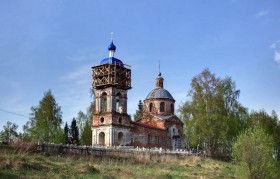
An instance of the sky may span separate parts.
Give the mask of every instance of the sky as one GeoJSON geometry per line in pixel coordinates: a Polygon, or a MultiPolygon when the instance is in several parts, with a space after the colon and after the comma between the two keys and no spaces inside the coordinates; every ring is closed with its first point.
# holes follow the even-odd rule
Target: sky
{"type": "Polygon", "coordinates": [[[280,116],[280,0],[274,0],[160,0],[143,0],[139,1],[127,0],[118,1],[114,0],[18,0],[10,1],[0,0],[0,131],[8,120],[19,125],[19,130],[23,130],[21,126],[27,122],[32,106],[38,106],[39,102],[43,97],[44,93],[50,89],[63,113],[63,121],[70,123],[80,110],[85,112],[93,99],[90,93],[92,81],[92,74],[91,67],[99,64],[101,60],[108,57],[107,48],[111,41],[110,33],[114,32],[114,43],[117,48],[115,57],[120,59],[132,68],[132,88],[128,93],[128,113],[134,115],[139,100],[144,100],[150,91],[155,88],[155,81],[158,71],[158,61],[160,60],[161,72],[164,79],[164,86],[175,98],[177,107],[185,101],[189,99],[187,94],[190,89],[191,79],[207,68],[218,77],[230,76],[241,93],[239,99],[240,103],[250,111],[264,109],[270,114],[274,109],[280,116]]]}

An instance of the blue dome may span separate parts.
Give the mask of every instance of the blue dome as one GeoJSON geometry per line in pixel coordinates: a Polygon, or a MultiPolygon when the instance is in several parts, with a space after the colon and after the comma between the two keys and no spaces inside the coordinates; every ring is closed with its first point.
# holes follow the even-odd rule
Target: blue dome
{"type": "Polygon", "coordinates": [[[108,50],[112,50],[115,51],[116,50],[116,46],[114,45],[113,40],[109,46],[108,45],[108,50]]]}
{"type": "Polygon", "coordinates": [[[150,92],[146,98],[147,99],[161,98],[170,99],[174,100],[174,99],[170,93],[166,90],[163,88],[156,88],[150,92]]]}
{"type": "Polygon", "coordinates": [[[100,65],[107,64],[109,63],[110,64],[116,65],[115,64],[119,66],[124,67],[123,62],[122,61],[118,59],[113,57],[111,57],[103,59],[100,63],[100,65]]]}

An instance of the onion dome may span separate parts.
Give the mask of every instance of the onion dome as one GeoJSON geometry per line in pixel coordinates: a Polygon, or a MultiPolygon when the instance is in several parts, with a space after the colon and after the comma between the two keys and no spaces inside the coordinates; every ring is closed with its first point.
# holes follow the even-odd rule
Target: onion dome
{"type": "Polygon", "coordinates": [[[124,67],[124,65],[122,61],[114,57],[114,53],[116,49],[116,47],[113,42],[113,40],[108,47],[109,55],[109,57],[104,59],[100,62],[100,65],[106,64],[110,64],[119,66],[124,67]]]}
{"type": "Polygon", "coordinates": [[[113,42],[113,40],[108,47],[109,52],[110,50],[115,51],[116,51],[116,47],[113,42]]]}

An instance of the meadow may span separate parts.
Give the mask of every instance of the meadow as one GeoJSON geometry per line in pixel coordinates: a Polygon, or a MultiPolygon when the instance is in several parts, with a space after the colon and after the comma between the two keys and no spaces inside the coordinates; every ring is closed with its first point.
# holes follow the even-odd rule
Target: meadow
{"type": "Polygon", "coordinates": [[[158,163],[146,161],[139,161],[135,159],[102,157],[84,156],[51,155],[47,153],[40,153],[20,148],[16,148],[6,145],[0,145],[0,178],[113,178],[147,178],[145,179],[154,178],[204,178],[240,178],[236,171],[236,166],[231,163],[207,158],[203,158],[196,156],[190,156],[188,159],[175,162],[158,163]]]}

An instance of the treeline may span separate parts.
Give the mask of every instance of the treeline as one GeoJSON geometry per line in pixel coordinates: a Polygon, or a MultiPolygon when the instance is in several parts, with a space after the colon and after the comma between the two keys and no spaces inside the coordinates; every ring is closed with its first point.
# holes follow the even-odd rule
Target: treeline
{"type": "Polygon", "coordinates": [[[88,108],[86,113],[82,112],[83,111],[78,112],[77,117],[74,117],[69,127],[66,121],[64,127],[62,127],[63,124],[61,107],[57,103],[53,95],[49,89],[44,95],[38,106],[31,107],[31,111],[29,119],[23,127],[23,133],[17,133],[18,126],[9,122],[5,125],[3,130],[0,132],[0,136],[3,141],[9,142],[17,137],[26,141],[34,141],[42,143],[43,142],[61,144],[91,145],[92,143],[91,120],[94,114],[95,106],[93,101],[88,108]]]}
{"type": "Polygon", "coordinates": [[[264,109],[249,112],[248,108],[244,107],[238,100],[241,91],[236,88],[235,82],[230,77],[220,78],[211,73],[209,69],[205,69],[191,80],[191,87],[188,93],[189,100],[182,104],[179,108],[180,118],[184,121],[185,125],[186,144],[188,148],[194,148],[204,150],[209,156],[231,156],[237,161],[243,162],[248,169],[249,173],[249,178],[274,178],[278,175],[276,171],[280,169],[276,159],[280,160],[280,125],[278,117],[274,110],[270,115],[264,109]]]}

